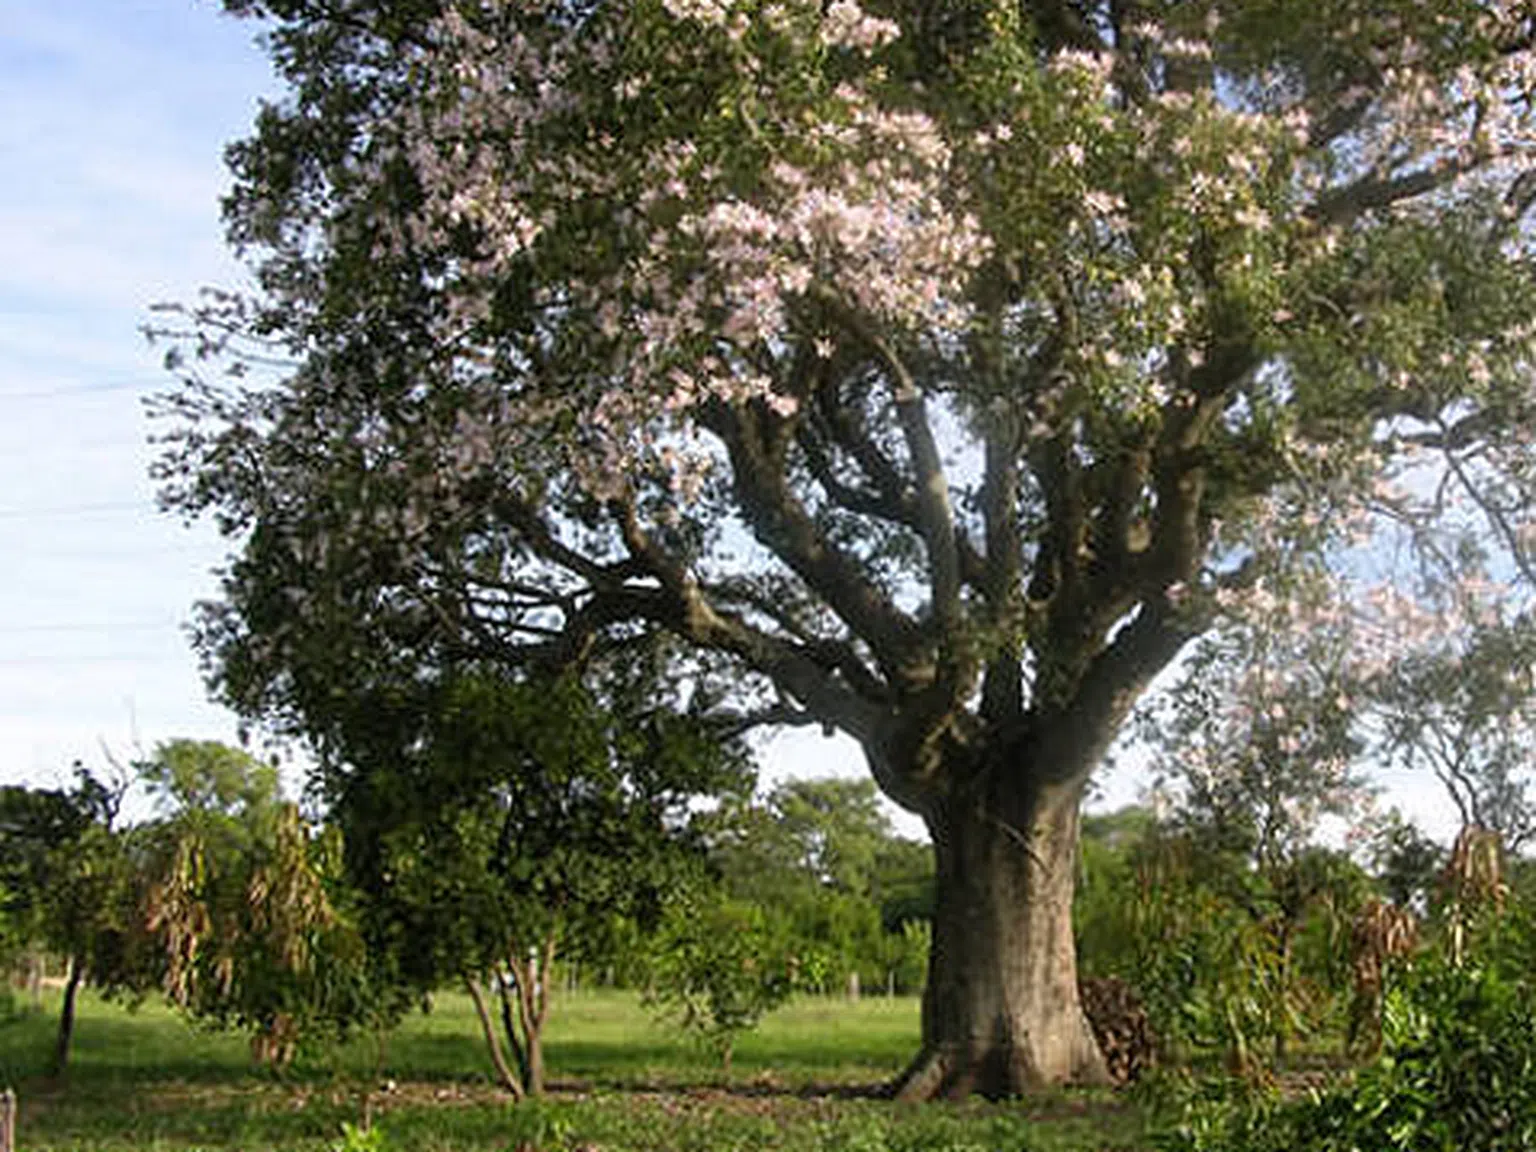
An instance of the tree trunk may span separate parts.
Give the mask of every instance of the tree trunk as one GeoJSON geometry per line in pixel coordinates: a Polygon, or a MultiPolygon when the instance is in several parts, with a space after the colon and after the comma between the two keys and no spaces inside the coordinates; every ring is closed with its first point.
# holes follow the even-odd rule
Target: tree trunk
{"type": "Polygon", "coordinates": [[[485,1041],[500,1082],[518,1101],[525,1095],[523,1084],[506,1059],[487,1002],[477,980],[473,975],[467,973],[462,977],[475,1007],[485,1041]]]}
{"type": "Polygon", "coordinates": [[[75,1023],[77,995],[83,976],[84,967],[79,958],[72,956],[69,961],[68,975],[61,1007],[55,1050],[50,1074],[55,1078],[62,1078],[66,1071],[75,1023]]]}
{"type": "Polygon", "coordinates": [[[527,1088],[528,1094],[533,1097],[543,1096],[546,1084],[546,1077],[541,1030],[534,1030],[528,1035],[526,1044],[528,1065],[527,1088]]]}
{"type": "Polygon", "coordinates": [[[28,954],[28,984],[33,1012],[42,1012],[42,991],[44,972],[44,961],[40,950],[34,948],[28,954]]]}
{"type": "Polygon", "coordinates": [[[545,1071],[542,1037],[551,992],[549,978],[553,970],[554,939],[546,939],[538,952],[530,952],[525,962],[515,957],[511,966],[517,982],[519,1013],[522,1024],[523,1051],[525,1058],[525,1087],[530,1097],[542,1096],[545,1088],[545,1071]]]}
{"type": "Polygon", "coordinates": [[[975,1092],[992,1098],[1014,1096],[1049,1084],[1109,1084],[1107,1068],[1079,1002],[1072,915],[1082,778],[1061,784],[1049,784],[998,800],[999,788],[986,789],[994,798],[952,802],[946,811],[928,819],[937,857],[937,894],[928,979],[922,1005],[922,1050],[894,1087],[901,1099],[961,1098],[975,1092]]]}

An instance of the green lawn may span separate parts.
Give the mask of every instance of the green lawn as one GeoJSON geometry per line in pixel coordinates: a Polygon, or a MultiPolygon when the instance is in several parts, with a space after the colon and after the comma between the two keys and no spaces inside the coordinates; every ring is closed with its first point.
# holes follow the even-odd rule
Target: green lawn
{"type": "Polygon", "coordinates": [[[561,998],[552,1013],[547,1050],[554,1089],[547,1104],[514,1107],[490,1084],[472,1008],[463,996],[441,995],[430,1014],[409,1016],[380,1055],[376,1041],[364,1038],[339,1051],[311,1054],[281,1079],[252,1068],[245,1037],[194,1030],[166,1008],[151,1003],[134,1012],[87,997],[82,1008],[72,1069],[64,1087],[48,1086],[40,1074],[52,1041],[53,1017],[34,1017],[0,1027],[0,1085],[13,1084],[23,1099],[17,1150],[327,1149],[338,1143],[343,1121],[358,1123],[368,1110],[390,1149],[577,1152],[637,1152],[645,1150],[817,1149],[1083,1152],[1139,1147],[1141,1117],[1129,1102],[1105,1093],[1064,1093],[1019,1104],[902,1106],[861,1096],[893,1075],[916,1048],[917,1008],[915,1000],[797,1000],[767,1020],[759,1033],[741,1038],[729,1077],[704,1053],[666,1027],[653,1023],[628,993],[590,992],[561,998]]]}

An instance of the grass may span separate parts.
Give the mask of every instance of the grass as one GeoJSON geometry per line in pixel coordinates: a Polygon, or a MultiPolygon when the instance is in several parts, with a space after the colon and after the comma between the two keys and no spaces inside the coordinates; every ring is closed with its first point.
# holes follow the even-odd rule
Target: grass
{"type": "Polygon", "coordinates": [[[389,1150],[485,1152],[728,1152],[735,1149],[871,1152],[1082,1152],[1139,1148],[1142,1117],[1128,1101],[1106,1093],[1062,1093],[1019,1103],[903,1106],[869,1097],[869,1092],[895,1074],[916,1048],[917,1004],[910,1000],[796,1000],[740,1041],[728,1076],[711,1057],[646,1015],[629,993],[587,992],[559,999],[550,1020],[547,1053],[554,1091],[536,1106],[514,1106],[490,1083],[472,1008],[461,995],[439,995],[430,1014],[410,1016],[381,1051],[374,1038],[362,1038],[339,1050],[312,1054],[281,1078],[252,1067],[245,1037],[194,1029],[157,1003],[132,1011],[88,997],[83,1003],[68,1083],[53,1087],[42,1078],[55,1020],[45,1013],[0,1027],[0,1086],[15,1085],[22,1100],[18,1149],[84,1152],[190,1152],[209,1149],[318,1150],[338,1147],[343,1124],[372,1116],[389,1150]]]}

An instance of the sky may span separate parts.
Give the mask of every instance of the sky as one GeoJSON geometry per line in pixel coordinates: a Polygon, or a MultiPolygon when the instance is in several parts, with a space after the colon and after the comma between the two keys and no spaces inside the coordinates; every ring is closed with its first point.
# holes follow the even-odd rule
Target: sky
{"type": "Polygon", "coordinates": [[[100,766],[107,752],[124,762],[171,736],[233,739],[235,719],[209,703],[184,630],[193,602],[217,588],[211,573],[224,551],[211,527],[189,528],[157,512],[148,466],[155,454],[142,401],[173,382],[140,331],[154,302],[192,298],[202,285],[236,282],[239,270],[224,248],[218,205],[225,183],[221,150],[250,124],[260,95],[277,89],[250,25],[224,17],[214,0],[0,0],[0,558],[0,783],[60,781],[76,759],[100,766]]]}
{"type": "MultiPolygon", "coordinates": [[[[0,0],[0,783],[64,783],[72,763],[128,762],[173,737],[234,741],[236,718],[209,701],[185,628],[196,600],[214,595],[225,545],[209,525],[188,525],[158,512],[148,468],[156,453],[142,402],[174,384],[140,331],[156,302],[192,299],[203,286],[241,284],[241,269],[224,247],[218,202],[227,185],[222,148],[247,132],[261,98],[280,94],[251,23],[224,16],[216,0],[0,0]]],[[[862,761],[852,742],[799,730],[763,740],[761,757],[768,777],[861,773],[862,761]]],[[[1441,836],[1451,830],[1445,801],[1424,780],[1389,778],[1390,799],[1441,836]]],[[[1140,777],[1134,756],[1121,771],[1104,774],[1099,807],[1136,800],[1140,777]]]]}

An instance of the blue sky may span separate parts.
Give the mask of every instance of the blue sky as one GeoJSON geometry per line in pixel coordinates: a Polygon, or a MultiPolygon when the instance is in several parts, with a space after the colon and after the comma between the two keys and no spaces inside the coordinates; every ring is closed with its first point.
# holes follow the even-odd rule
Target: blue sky
{"type": "Polygon", "coordinates": [[[210,528],[189,529],[155,512],[143,398],[171,382],[139,331],[153,301],[191,297],[202,284],[234,282],[239,270],[224,251],[217,203],[225,184],[221,148],[251,121],[260,94],[277,90],[249,25],[226,18],[210,0],[0,0],[0,558],[0,783],[59,779],[76,757],[100,764],[103,741],[121,758],[176,734],[230,739],[234,720],[208,703],[183,631],[192,601],[211,592],[221,545],[210,528]]]}
{"type": "MultiPolygon", "coordinates": [[[[208,525],[188,527],[155,511],[144,397],[173,383],[139,331],[155,301],[190,300],[202,285],[240,283],[241,271],[224,248],[217,204],[226,186],[223,146],[246,133],[261,96],[279,92],[255,37],[257,26],[225,17],[215,0],[0,0],[0,631],[0,783],[61,781],[75,758],[101,765],[104,745],[124,761],[172,736],[233,740],[235,718],[209,702],[184,630],[194,601],[213,593],[223,545],[208,525]]],[[[858,774],[863,763],[851,743],[793,731],[763,742],[768,774],[858,774]]],[[[1397,779],[1391,796],[1438,833],[1448,828],[1445,801],[1428,782],[1397,779]]],[[[1139,781],[1133,769],[1104,780],[1110,804],[1134,800],[1139,781]]]]}

